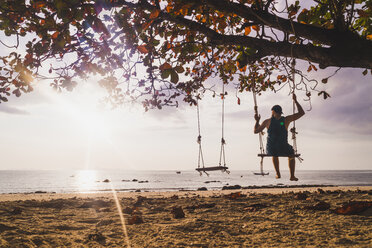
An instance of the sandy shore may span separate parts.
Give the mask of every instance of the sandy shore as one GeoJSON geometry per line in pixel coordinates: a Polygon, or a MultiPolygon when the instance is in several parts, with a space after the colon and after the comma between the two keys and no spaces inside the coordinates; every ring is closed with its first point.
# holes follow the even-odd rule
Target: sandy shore
{"type": "Polygon", "coordinates": [[[128,242],[133,247],[372,247],[372,187],[315,187],[313,188],[287,188],[208,191],[166,192],[117,193],[118,207],[113,193],[81,194],[0,194],[0,247],[127,247],[128,242]],[[121,214],[124,219],[124,226],[121,220],[121,214]]]}

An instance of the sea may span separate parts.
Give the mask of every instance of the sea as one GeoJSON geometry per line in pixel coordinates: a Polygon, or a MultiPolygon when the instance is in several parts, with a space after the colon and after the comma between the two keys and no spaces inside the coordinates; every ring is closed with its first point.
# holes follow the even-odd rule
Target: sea
{"type": "Polygon", "coordinates": [[[153,191],[157,192],[168,191],[189,191],[205,188],[208,190],[216,190],[237,185],[244,188],[277,187],[316,186],[372,186],[372,170],[325,170],[297,171],[296,175],[300,180],[296,182],[289,181],[289,171],[282,171],[282,179],[275,179],[275,172],[270,170],[267,176],[255,175],[253,171],[230,171],[230,173],[216,171],[201,175],[196,171],[177,171],[173,170],[163,171],[156,171],[92,170],[68,170],[64,171],[58,170],[0,170],[0,194],[15,193],[93,193],[109,191],[113,189],[119,192],[143,191],[153,191]]]}

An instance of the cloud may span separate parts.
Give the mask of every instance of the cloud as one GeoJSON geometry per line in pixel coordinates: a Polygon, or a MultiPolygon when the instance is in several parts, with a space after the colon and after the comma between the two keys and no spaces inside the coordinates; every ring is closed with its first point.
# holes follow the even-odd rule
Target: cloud
{"type": "Polygon", "coordinates": [[[10,114],[24,115],[28,115],[30,113],[26,111],[18,108],[7,105],[4,105],[7,103],[3,104],[5,103],[1,104],[0,105],[0,112],[2,112],[10,114]]]}
{"type": "Polygon", "coordinates": [[[335,131],[340,132],[372,135],[372,99],[371,94],[372,90],[372,86],[369,75],[364,77],[359,70],[354,70],[348,69],[343,71],[333,79],[329,88],[329,93],[331,94],[331,98],[324,101],[318,97],[319,98],[314,99],[313,110],[310,114],[313,117],[312,122],[317,122],[325,126],[323,127],[331,132],[335,131]]]}

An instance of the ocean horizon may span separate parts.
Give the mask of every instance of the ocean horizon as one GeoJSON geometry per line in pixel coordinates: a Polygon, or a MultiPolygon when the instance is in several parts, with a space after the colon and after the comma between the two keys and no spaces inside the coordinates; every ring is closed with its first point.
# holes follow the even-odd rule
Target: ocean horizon
{"type": "Polygon", "coordinates": [[[302,170],[296,171],[296,175],[300,180],[296,182],[289,181],[289,171],[283,170],[281,179],[275,179],[275,171],[269,170],[268,176],[253,175],[258,171],[240,170],[231,170],[229,174],[218,171],[200,176],[198,172],[193,170],[153,170],[149,171],[109,170],[0,170],[0,194],[19,193],[33,193],[37,192],[58,193],[94,193],[115,190],[120,192],[141,191],[170,191],[197,190],[204,187],[208,190],[217,190],[227,186],[231,186],[238,185],[242,187],[275,187],[318,186],[372,186],[372,170],[302,170]]]}

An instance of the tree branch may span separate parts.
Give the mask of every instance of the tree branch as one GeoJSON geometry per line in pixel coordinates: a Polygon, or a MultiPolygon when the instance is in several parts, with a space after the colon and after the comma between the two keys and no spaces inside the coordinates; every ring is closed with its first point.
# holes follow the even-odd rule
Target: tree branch
{"type": "MultiPolygon", "coordinates": [[[[199,31],[208,37],[213,45],[239,45],[249,47],[257,50],[259,52],[255,56],[255,58],[273,55],[274,56],[294,57],[300,59],[317,63],[323,68],[330,66],[345,67],[351,67],[372,68],[372,62],[370,59],[370,53],[365,51],[372,51],[372,49],[368,50],[368,46],[360,50],[361,52],[355,49],[349,54],[343,51],[343,46],[326,48],[322,47],[317,47],[309,44],[305,45],[292,44],[287,42],[272,42],[264,39],[260,39],[247,36],[233,35],[222,35],[204,25],[180,16],[171,15],[165,12],[161,11],[159,17],[177,24],[185,26],[192,30],[199,31]]],[[[139,6],[150,11],[154,11],[157,7],[150,4],[146,1],[143,1],[139,6]]],[[[129,3],[125,2],[128,7],[139,7],[138,4],[129,3]]],[[[219,3],[227,1],[215,1],[219,3]]],[[[289,26],[290,26],[289,20],[287,21],[289,26]]],[[[330,31],[328,30],[320,29],[324,31],[330,31]]],[[[211,0],[205,0],[209,2],[211,0]]]]}

